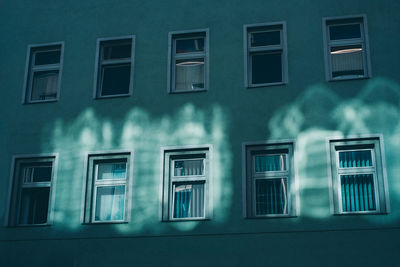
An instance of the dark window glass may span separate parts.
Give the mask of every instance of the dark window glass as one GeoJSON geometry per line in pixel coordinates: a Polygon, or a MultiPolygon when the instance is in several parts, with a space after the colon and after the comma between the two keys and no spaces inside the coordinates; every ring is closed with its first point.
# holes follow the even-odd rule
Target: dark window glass
{"type": "Polygon", "coordinates": [[[117,59],[130,58],[131,56],[131,42],[127,43],[116,43],[115,44],[111,43],[105,43],[103,46],[103,59],[106,60],[113,59],[117,59]]]}
{"type": "Polygon", "coordinates": [[[280,43],[280,31],[270,31],[266,32],[261,32],[251,33],[251,46],[254,47],[262,46],[275,45],[279,45],[280,43]]]}
{"type": "Polygon", "coordinates": [[[19,220],[18,219],[19,224],[42,224],[47,222],[48,209],[49,197],[50,188],[46,187],[44,188],[23,188],[21,192],[21,203],[20,207],[19,220]]]}
{"type": "Polygon", "coordinates": [[[52,168],[50,163],[49,166],[38,166],[28,167],[24,168],[24,183],[47,182],[51,181],[52,172],[52,168]]]}
{"type": "Polygon", "coordinates": [[[200,37],[202,38],[185,39],[181,40],[176,40],[176,53],[183,53],[196,52],[200,52],[204,51],[204,38],[200,37]]]}
{"type": "Polygon", "coordinates": [[[39,51],[35,53],[35,65],[41,65],[54,64],[58,64],[60,61],[61,50],[54,50],[52,51],[47,51],[39,52],[39,51]]]}
{"type": "Polygon", "coordinates": [[[112,65],[108,66],[106,65],[102,67],[102,90],[101,95],[104,96],[111,95],[128,94],[129,92],[130,77],[131,65],[129,64],[120,64],[116,65],[112,65]]]}
{"type": "Polygon", "coordinates": [[[269,83],[282,82],[282,59],[281,52],[272,52],[274,53],[256,54],[251,55],[252,65],[252,84],[262,84],[269,83]]]}
{"type": "Polygon", "coordinates": [[[329,27],[330,39],[331,40],[349,39],[356,38],[361,38],[361,33],[360,24],[349,24],[347,25],[337,25],[331,26],[329,27]]]}
{"type": "Polygon", "coordinates": [[[287,178],[283,178],[279,179],[256,179],[256,215],[281,214],[286,214],[288,210],[287,191],[287,178]]]}

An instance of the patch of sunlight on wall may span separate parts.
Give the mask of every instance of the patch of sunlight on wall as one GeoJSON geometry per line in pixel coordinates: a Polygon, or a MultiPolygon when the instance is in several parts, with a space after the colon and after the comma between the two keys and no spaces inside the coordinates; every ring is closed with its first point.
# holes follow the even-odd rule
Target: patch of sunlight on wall
{"type": "Polygon", "coordinates": [[[182,231],[188,231],[194,229],[200,222],[196,221],[171,224],[161,224],[159,214],[160,201],[159,194],[162,184],[160,180],[161,171],[160,164],[160,146],[212,145],[212,191],[213,223],[223,223],[228,215],[232,201],[233,187],[230,175],[232,157],[226,128],[228,119],[223,109],[217,105],[205,110],[200,109],[191,104],[186,104],[173,114],[155,118],[143,109],[139,108],[132,108],[126,115],[121,124],[108,118],[100,118],[91,107],[81,113],[76,119],[70,122],[64,122],[61,117],[42,133],[48,135],[48,130],[52,131],[50,147],[43,147],[43,151],[53,151],[59,153],[59,163],[55,209],[54,224],[73,229],[80,228],[82,187],[86,178],[85,161],[85,154],[90,151],[117,150],[134,150],[134,157],[132,193],[132,207],[131,220],[129,224],[118,224],[112,225],[113,229],[122,232],[162,232],[166,225],[177,228],[182,231]]]}
{"type": "Polygon", "coordinates": [[[337,136],[339,133],[326,130],[314,128],[315,129],[309,129],[300,133],[297,139],[297,155],[296,159],[298,159],[297,165],[300,187],[301,215],[304,216],[316,218],[322,218],[331,216],[330,205],[330,184],[327,171],[328,161],[327,163],[326,136],[337,136]]]}

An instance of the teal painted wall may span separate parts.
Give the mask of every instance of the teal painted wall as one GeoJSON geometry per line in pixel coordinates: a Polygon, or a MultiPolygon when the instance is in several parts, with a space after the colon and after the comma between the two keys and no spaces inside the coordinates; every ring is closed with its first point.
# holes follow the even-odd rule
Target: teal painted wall
{"type": "Polygon", "coordinates": [[[12,1],[0,0],[0,143],[0,222],[5,221],[12,156],[20,154],[60,153],[54,207],[54,221],[52,226],[14,228],[0,227],[0,266],[53,266],[56,261],[60,266],[177,265],[235,265],[242,266],[343,265],[376,266],[383,261],[389,265],[396,265],[400,236],[400,60],[400,39],[396,33],[400,27],[399,2],[393,0],[343,1],[240,1],[126,1],[12,1]],[[329,185],[326,154],[326,136],[383,133],[391,211],[386,215],[334,216],[330,212],[329,185]],[[242,208],[242,141],[289,139],[297,141],[299,196],[299,216],[292,218],[268,219],[244,219],[242,208]],[[213,217],[210,221],[175,222],[161,222],[159,216],[160,164],[160,146],[213,144],[213,217]],[[124,224],[82,225],[80,221],[85,152],[111,149],[134,149],[134,160],[131,222],[124,224]],[[322,34],[322,17],[367,14],[372,77],[367,79],[326,83],[322,34]],[[285,85],[250,89],[244,88],[243,61],[243,24],[286,21],[287,25],[289,83],[285,85]],[[210,79],[208,92],[180,94],[167,94],[168,31],[209,28],[210,59],[210,79]],[[93,85],[97,38],[131,35],[136,35],[134,86],[133,96],[93,101],[93,85]],[[27,45],[64,41],[64,60],[60,98],[56,103],[21,104],[27,45]]]}

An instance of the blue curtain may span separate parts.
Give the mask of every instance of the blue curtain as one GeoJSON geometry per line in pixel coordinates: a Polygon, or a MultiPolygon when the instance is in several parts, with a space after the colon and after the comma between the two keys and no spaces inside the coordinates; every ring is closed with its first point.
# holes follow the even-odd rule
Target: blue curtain
{"type": "Polygon", "coordinates": [[[278,171],[282,171],[286,170],[285,154],[280,154],[282,155],[270,155],[256,156],[255,159],[255,164],[256,164],[255,168],[256,172],[278,171]]]}
{"type": "Polygon", "coordinates": [[[365,167],[372,166],[371,151],[369,150],[366,150],[362,151],[351,151],[339,152],[339,167],[342,168],[363,167],[365,167]]]}
{"type": "Polygon", "coordinates": [[[187,184],[185,185],[179,185],[175,186],[174,198],[173,215],[174,218],[202,217],[204,217],[204,184],[187,184]]]}
{"type": "Polygon", "coordinates": [[[344,212],[365,211],[371,211],[376,210],[374,189],[373,176],[372,174],[358,174],[354,175],[342,175],[341,178],[342,202],[342,208],[344,212]]]}

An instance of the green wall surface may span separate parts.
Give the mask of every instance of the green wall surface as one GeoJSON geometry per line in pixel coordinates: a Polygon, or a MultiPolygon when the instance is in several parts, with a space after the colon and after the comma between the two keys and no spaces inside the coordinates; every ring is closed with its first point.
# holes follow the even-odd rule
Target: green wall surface
{"type": "Polygon", "coordinates": [[[400,237],[400,37],[397,33],[400,28],[400,2],[393,0],[360,0],[286,1],[270,0],[168,1],[104,0],[70,1],[62,0],[20,1],[0,0],[0,204],[0,223],[6,220],[8,205],[12,156],[24,154],[58,153],[58,163],[53,222],[50,226],[8,227],[4,222],[0,227],[0,266],[233,266],[397,266],[400,237]],[[382,134],[391,211],[385,214],[337,216],[331,210],[326,137],[363,135],[382,134]],[[298,189],[298,215],[290,218],[248,219],[243,217],[242,142],[294,139],[298,189]],[[199,221],[160,222],[160,203],[161,147],[211,144],[213,148],[212,177],[212,219],[199,221]],[[105,150],[133,150],[133,177],[130,222],[117,224],[81,224],[82,191],[85,178],[85,152],[105,150]],[[366,79],[326,82],[325,72],[322,18],[363,14],[367,16],[372,76],[366,79]],[[243,24],[287,21],[288,84],[248,89],[244,85],[243,24]],[[207,91],[172,95],[167,90],[168,32],[209,28],[209,87],[207,91]],[[93,87],[97,38],[115,37],[135,34],[135,56],[132,96],[93,100],[93,87]],[[64,41],[64,58],[59,101],[50,103],[21,104],[28,45],[64,41]]]}

